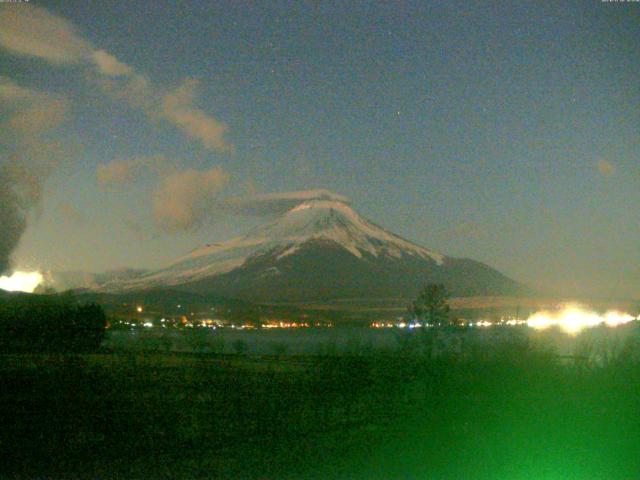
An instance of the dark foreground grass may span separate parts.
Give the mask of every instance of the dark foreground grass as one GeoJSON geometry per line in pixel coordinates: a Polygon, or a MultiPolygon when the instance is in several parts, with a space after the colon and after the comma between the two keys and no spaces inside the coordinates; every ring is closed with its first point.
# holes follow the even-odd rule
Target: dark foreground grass
{"type": "Polygon", "coordinates": [[[223,478],[410,479],[640,479],[640,367],[633,362],[595,366],[561,362],[552,355],[526,350],[489,355],[449,356],[427,360],[418,356],[371,355],[355,357],[253,358],[171,354],[64,356],[3,356],[0,363],[0,470],[2,478],[223,478]]]}

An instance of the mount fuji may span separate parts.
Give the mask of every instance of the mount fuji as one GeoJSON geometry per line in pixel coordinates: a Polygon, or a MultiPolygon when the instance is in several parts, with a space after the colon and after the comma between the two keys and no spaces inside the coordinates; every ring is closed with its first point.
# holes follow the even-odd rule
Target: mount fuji
{"type": "Polygon", "coordinates": [[[406,240],[361,217],[347,202],[331,199],[310,199],[299,204],[269,223],[259,226],[244,236],[222,243],[209,244],[194,250],[164,268],[130,277],[116,277],[99,286],[99,290],[116,292],[135,291],[166,287],[203,294],[214,294],[261,302],[308,302],[333,300],[388,301],[413,298],[420,287],[429,282],[443,282],[455,296],[491,295],[511,295],[522,291],[522,286],[489,266],[473,260],[448,257],[406,240]]]}

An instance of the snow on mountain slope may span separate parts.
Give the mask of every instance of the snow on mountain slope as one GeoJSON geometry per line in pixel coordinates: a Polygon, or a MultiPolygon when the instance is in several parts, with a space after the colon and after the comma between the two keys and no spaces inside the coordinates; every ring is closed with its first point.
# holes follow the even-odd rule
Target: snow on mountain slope
{"type": "Polygon", "coordinates": [[[300,204],[273,221],[254,229],[244,236],[221,243],[208,245],[198,248],[166,267],[123,282],[109,282],[101,286],[104,290],[125,290],[185,284],[229,272],[243,265],[249,260],[267,252],[277,252],[278,261],[292,255],[309,242],[319,240],[328,241],[359,259],[365,256],[396,259],[414,257],[438,266],[443,264],[445,257],[401,238],[362,218],[346,203],[334,200],[309,200],[300,204]]]}
{"type": "Polygon", "coordinates": [[[443,256],[407,241],[362,218],[348,205],[340,202],[321,200],[313,200],[299,205],[288,212],[281,219],[257,228],[248,235],[257,238],[262,238],[294,243],[292,247],[280,256],[286,256],[296,251],[298,246],[304,242],[313,239],[321,239],[330,240],[341,246],[360,259],[365,251],[375,257],[386,255],[398,258],[404,253],[421,257],[425,259],[429,258],[441,265],[443,256]]]}

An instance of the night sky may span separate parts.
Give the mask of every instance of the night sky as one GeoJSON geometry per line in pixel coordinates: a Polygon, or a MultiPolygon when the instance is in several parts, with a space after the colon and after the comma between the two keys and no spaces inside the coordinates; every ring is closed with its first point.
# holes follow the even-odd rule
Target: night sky
{"type": "Polygon", "coordinates": [[[96,271],[124,267],[157,267],[203,243],[227,240],[266,219],[224,209],[226,199],[322,188],[349,197],[356,211],[386,228],[435,251],[483,261],[517,280],[565,294],[593,293],[640,297],[640,3],[578,2],[279,2],[46,1],[0,4],[0,159],[15,184],[29,223],[12,260],[16,268],[96,271]]]}

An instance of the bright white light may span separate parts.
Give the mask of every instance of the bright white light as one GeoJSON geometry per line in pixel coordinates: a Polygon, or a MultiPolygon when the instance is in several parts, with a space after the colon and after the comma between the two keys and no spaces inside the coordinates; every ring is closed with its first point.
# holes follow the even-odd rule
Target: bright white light
{"type": "Polygon", "coordinates": [[[542,330],[556,325],[571,335],[575,335],[586,328],[590,328],[604,323],[608,326],[613,327],[635,320],[634,317],[628,314],[615,311],[609,311],[602,315],[584,309],[576,305],[567,305],[560,312],[552,313],[545,311],[538,312],[531,316],[527,321],[527,325],[532,328],[542,330]]]}
{"type": "Polygon", "coordinates": [[[632,316],[628,314],[615,311],[608,311],[604,316],[604,321],[608,326],[613,327],[630,322],[631,321],[636,320],[632,316]]]}
{"type": "Polygon", "coordinates": [[[0,277],[0,289],[8,291],[18,291],[31,293],[43,281],[43,277],[41,273],[36,271],[32,272],[16,271],[10,276],[4,276],[0,277]]]}

